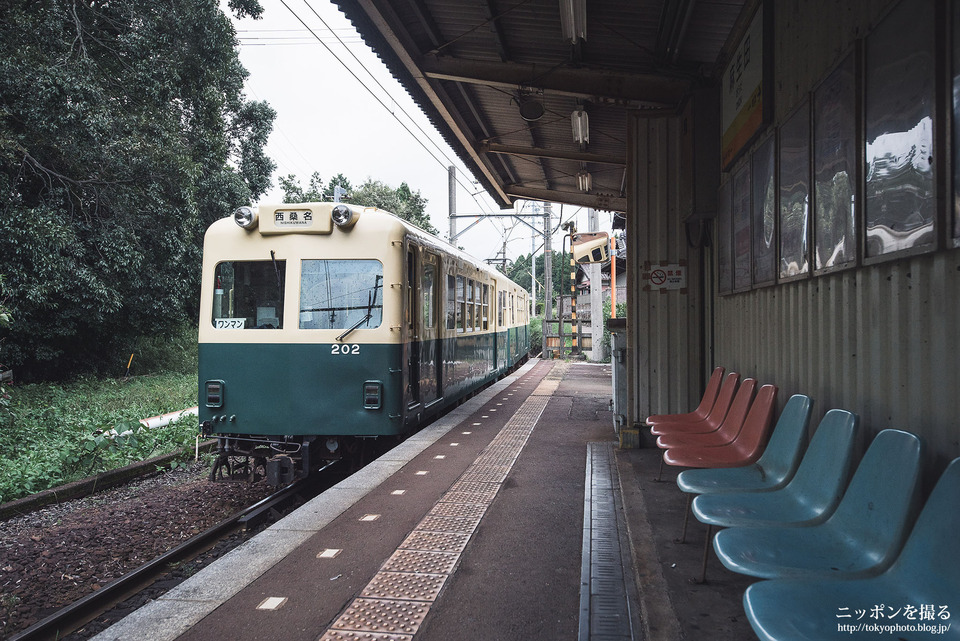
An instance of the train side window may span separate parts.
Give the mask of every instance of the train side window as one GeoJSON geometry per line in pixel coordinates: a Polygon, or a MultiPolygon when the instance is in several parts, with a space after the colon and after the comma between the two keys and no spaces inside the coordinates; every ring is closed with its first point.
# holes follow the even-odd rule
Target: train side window
{"type": "Polygon", "coordinates": [[[216,329],[281,329],[283,317],[285,260],[267,261],[226,261],[217,264],[215,269],[213,306],[211,322],[216,329]]]}
{"type": "Polygon", "coordinates": [[[487,331],[489,328],[489,284],[482,284],[482,330],[487,331]]]}
{"type": "Polygon", "coordinates": [[[431,329],[434,327],[435,307],[435,288],[436,268],[434,264],[430,263],[425,263],[423,267],[423,271],[421,283],[421,311],[423,322],[424,329],[431,329]]]}
{"type": "Polygon", "coordinates": [[[464,332],[465,295],[465,287],[464,278],[461,276],[456,276],[456,332],[464,332]]]}
{"type": "Polygon", "coordinates": [[[515,296],[512,292],[510,295],[510,323],[511,325],[515,324],[515,296]]]}
{"type": "Polygon", "coordinates": [[[446,329],[451,330],[456,329],[456,286],[455,277],[452,275],[447,275],[447,289],[446,312],[446,329]]]}
{"type": "Polygon", "coordinates": [[[482,304],[481,299],[481,283],[477,282],[476,281],[474,291],[474,296],[475,310],[474,308],[473,326],[476,331],[480,331],[481,327],[482,304]]]}
{"type": "Polygon", "coordinates": [[[504,300],[505,292],[501,291],[498,296],[498,302],[497,306],[498,312],[498,326],[503,326],[504,322],[504,300]]]}
{"type": "Polygon", "coordinates": [[[466,304],[466,331],[473,331],[475,327],[476,309],[475,303],[476,299],[475,294],[475,282],[471,279],[467,279],[466,304]]]}
{"type": "Polygon", "coordinates": [[[383,309],[383,266],[379,260],[311,260],[302,260],[301,271],[300,329],[366,329],[379,327],[382,321],[383,309]]]}

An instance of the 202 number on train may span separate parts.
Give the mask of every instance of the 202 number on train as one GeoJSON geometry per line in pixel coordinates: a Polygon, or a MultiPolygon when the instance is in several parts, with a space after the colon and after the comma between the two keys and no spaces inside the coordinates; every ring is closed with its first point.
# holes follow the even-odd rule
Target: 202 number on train
{"type": "Polygon", "coordinates": [[[331,355],[360,355],[360,344],[333,344],[331,347],[331,355]]]}

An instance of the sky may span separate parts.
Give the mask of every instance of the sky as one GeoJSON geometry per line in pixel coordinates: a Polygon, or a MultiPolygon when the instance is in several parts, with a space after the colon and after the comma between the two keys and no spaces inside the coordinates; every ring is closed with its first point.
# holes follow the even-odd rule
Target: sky
{"type": "MultiPolygon", "coordinates": [[[[457,166],[456,211],[458,215],[502,213],[398,82],[389,73],[335,6],[324,0],[260,0],[265,10],[260,20],[237,20],[222,2],[226,13],[234,19],[241,62],[250,74],[245,87],[248,99],[266,101],[278,112],[266,151],[277,165],[272,188],[259,203],[281,202],[283,195],[276,177],[294,174],[305,188],[314,171],[326,182],[340,172],[356,186],[371,177],[395,188],[404,183],[428,199],[427,212],[444,239],[449,234],[448,165],[457,166]]],[[[532,247],[533,230],[512,218],[486,219],[464,232],[475,219],[457,219],[458,238],[455,243],[482,260],[500,257],[505,246],[509,261],[543,243],[539,234],[532,247]]],[[[578,230],[587,230],[587,209],[574,206],[553,204],[554,226],[575,218],[578,230]]],[[[519,200],[516,208],[523,213],[542,212],[542,204],[519,200]]],[[[600,230],[610,231],[611,213],[599,212],[600,230]]],[[[562,230],[553,236],[554,249],[561,248],[562,230]]],[[[542,219],[526,219],[542,230],[542,219]]]]}

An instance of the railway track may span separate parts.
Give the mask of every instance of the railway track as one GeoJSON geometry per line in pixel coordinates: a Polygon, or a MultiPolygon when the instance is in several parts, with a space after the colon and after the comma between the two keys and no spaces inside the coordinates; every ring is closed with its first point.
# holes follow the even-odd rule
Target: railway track
{"type": "Polygon", "coordinates": [[[325,484],[320,479],[323,475],[315,474],[308,478],[288,485],[253,505],[242,510],[90,594],[62,608],[9,638],[8,641],[35,641],[61,639],[84,626],[115,606],[150,586],[173,565],[192,558],[210,548],[222,539],[240,530],[249,530],[270,516],[279,512],[287,505],[321,491],[325,484]]]}

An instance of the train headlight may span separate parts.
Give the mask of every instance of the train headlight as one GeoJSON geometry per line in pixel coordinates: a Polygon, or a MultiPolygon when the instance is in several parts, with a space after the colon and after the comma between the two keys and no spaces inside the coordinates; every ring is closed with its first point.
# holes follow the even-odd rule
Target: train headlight
{"type": "Polygon", "coordinates": [[[250,229],[257,225],[257,211],[248,206],[244,206],[237,209],[233,212],[234,221],[241,227],[245,229],[250,229]]]}
{"type": "Polygon", "coordinates": [[[339,204],[334,207],[331,213],[332,219],[335,224],[342,229],[349,229],[356,223],[360,215],[345,205],[339,204]]]}

